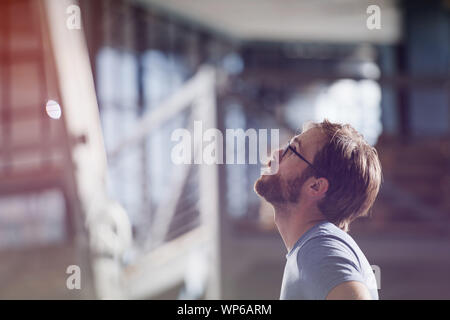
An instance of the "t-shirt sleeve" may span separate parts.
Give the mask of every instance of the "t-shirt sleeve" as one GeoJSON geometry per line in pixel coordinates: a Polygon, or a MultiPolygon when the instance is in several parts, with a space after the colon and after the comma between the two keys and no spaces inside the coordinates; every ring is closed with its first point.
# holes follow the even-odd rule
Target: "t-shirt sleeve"
{"type": "Polygon", "coordinates": [[[304,280],[307,284],[308,291],[308,296],[312,299],[316,299],[323,300],[334,287],[346,281],[355,281],[364,282],[358,260],[350,248],[344,243],[337,239],[325,237],[317,237],[307,241],[298,252],[297,257],[298,266],[304,280]]]}

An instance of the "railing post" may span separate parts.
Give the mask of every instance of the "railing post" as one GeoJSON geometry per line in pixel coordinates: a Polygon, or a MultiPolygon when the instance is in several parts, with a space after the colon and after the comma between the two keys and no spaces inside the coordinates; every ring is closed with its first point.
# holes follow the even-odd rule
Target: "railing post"
{"type": "MultiPolygon", "coordinates": [[[[199,192],[200,198],[200,211],[203,222],[206,227],[206,233],[205,237],[209,245],[209,268],[208,281],[205,295],[206,299],[221,299],[221,279],[220,256],[219,200],[218,175],[218,163],[207,164],[203,161],[200,167],[199,192]]],[[[203,131],[212,128],[217,128],[217,116],[215,90],[215,70],[211,67],[203,67],[201,70],[203,82],[201,87],[204,90],[195,103],[195,118],[202,120],[203,127],[203,131]]],[[[222,137],[215,137],[216,141],[222,137]]],[[[203,149],[198,151],[202,153],[203,149]]]]}

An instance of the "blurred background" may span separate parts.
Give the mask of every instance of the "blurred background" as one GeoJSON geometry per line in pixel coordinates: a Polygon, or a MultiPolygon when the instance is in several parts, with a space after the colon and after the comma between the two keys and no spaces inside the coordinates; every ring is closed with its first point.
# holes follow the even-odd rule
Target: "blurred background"
{"type": "MultiPolygon", "coordinates": [[[[278,299],[286,251],[274,224],[272,210],[253,193],[253,185],[260,173],[260,164],[176,165],[171,161],[172,133],[179,127],[193,132],[193,120],[202,121],[204,128],[235,129],[280,129],[280,144],[299,132],[304,121],[324,119],[353,124],[379,152],[385,179],[370,216],[353,222],[350,232],[371,262],[381,270],[380,299],[450,299],[450,55],[450,1],[274,0],[79,0],[1,0],[0,11],[0,299],[278,299]],[[67,284],[71,264],[81,267],[81,288],[70,290],[67,284]],[[381,28],[371,28],[377,17],[381,28]]],[[[192,146],[193,158],[200,148],[196,143],[192,146]]]]}

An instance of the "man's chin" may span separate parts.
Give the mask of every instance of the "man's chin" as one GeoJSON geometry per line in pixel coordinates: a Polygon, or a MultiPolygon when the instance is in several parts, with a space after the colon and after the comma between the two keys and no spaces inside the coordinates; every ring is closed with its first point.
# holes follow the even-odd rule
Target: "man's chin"
{"type": "Polygon", "coordinates": [[[282,201],[281,188],[279,177],[274,175],[263,175],[257,179],[254,185],[254,190],[257,195],[263,198],[270,203],[282,201]]]}
{"type": "Polygon", "coordinates": [[[267,175],[261,175],[255,182],[254,186],[254,190],[258,196],[264,197],[265,194],[267,189],[267,184],[270,183],[266,180],[269,180],[269,176],[267,175]]]}
{"type": "Polygon", "coordinates": [[[254,188],[255,193],[259,196],[264,198],[264,188],[262,187],[264,176],[261,176],[255,181],[254,188]]]}

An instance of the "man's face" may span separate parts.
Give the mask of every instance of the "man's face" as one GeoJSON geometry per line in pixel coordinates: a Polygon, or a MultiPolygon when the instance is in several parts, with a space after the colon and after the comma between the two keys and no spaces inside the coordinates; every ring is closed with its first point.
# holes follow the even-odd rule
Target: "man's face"
{"type": "MultiPolygon", "coordinates": [[[[256,193],[270,203],[275,204],[295,203],[300,200],[300,196],[303,186],[310,176],[307,172],[310,170],[308,164],[297,156],[289,149],[283,157],[282,155],[284,148],[277,151],[279,158],[279,169],[276,175],[262,175],[255,183],[254,189],[256,193]]],[[[323,136],[318,128],[312,128],[296,136],[292,139],[290,145],[312,164],[315,155],[322,145],[323,136]]]]}

